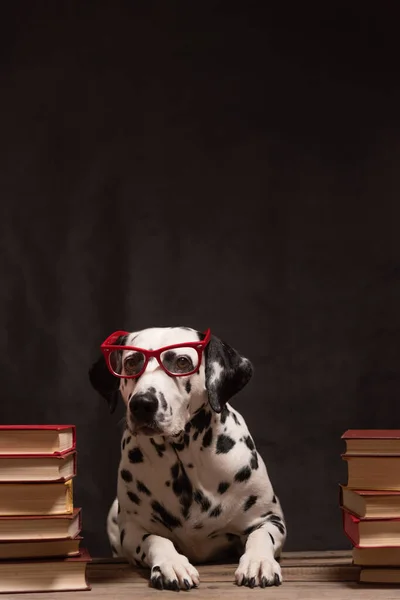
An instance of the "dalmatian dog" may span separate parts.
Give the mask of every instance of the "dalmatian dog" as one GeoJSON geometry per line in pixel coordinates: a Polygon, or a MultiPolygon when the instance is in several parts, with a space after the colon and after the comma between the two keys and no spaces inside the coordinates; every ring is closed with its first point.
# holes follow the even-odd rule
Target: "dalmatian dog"
{"type": "Polygon", "coordinates": [[[211,561],[240,557],[235,574],[236,584],[252,588],[281,585],[282,579],[279,558],[286,536],[286,528],[281,506],[270,482],[265,464],[257,450],[243,418],[228,402],[248,383],[253,373],[252,363],[208,331],[204,333],[185,327],[167,328],[151,328],[134,332],[115,332],[101,345],[102,355],[89,371],[90,383],[108,401],[112,412],[121,394],[126,407],[126,428],[123,434],[116,498],[108,515],[107,530],[114,556],[125,557],[133,565],[150,568],[150,583],[154,588],[172,590],[188,589],[199,586],[199,574],[194,565],[211,561]]]}

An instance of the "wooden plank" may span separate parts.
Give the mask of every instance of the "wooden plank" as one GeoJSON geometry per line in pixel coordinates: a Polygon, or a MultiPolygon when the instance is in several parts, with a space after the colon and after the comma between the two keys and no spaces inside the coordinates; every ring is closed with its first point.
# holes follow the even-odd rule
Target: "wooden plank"
{"type": "MultiPolygon", "coordinates": [[[[310,559],[324,560],[329,559],[341,559],[346,558],[351,560],[352,554],[350,550],[340,550],[338,551],[308,551],[286,552],[282,553],[282,561],[292,560],[296,561],[310,559]]],[[[115,558],[108,557],[104,558],[93,558],[92,564],[109,564],[113,565],[120,564],[127,564],[126,560],[122,558],[115,558]]]]}
{"type": "MultiPolygon", "coordinates": [[[[283,555],[281,563],[284,581],[358,581],[359,573],[359,567],[352,565],[351,553],[304,553],[300,556],[294,553],[283,555]]],[[[91,581],[109,581],[109,580],[129,582],[133,584],[148,580],[149,571],[132,567],[126,562],[114,561],[105,563],[94,562],[89,567],[89,576],[91,581]]],[[[222,582],[229,583],[234,581],[234,574],[237,564],[221,565],[200,565],[198,568],[202,582],[222,582]]]]}
{"type": "MultiPolygon", "coordinates": [[[[369,587],[356,584],[345,584],[340,582],[332,583],[293,583],[289,582],[277,588],[251,590],[235,586],[234,584],[218,583],[201,585],[198,589],[189,591],[191,600],[214,600],[218,599],[229,600],[258,600],[259,598],[275,600],[399,600],[399,589],[369,587]]],[[[100,585],[93,588],[92,592],[72,592],[37,594],[24,594],[22,600],[88,600],[92,599],[100,600],[114,598],[121,600],[153,600],[157,598],[176,598],[175,592],[158,592],[144,585],[138,586],[123,583],[115,585],[100,585]]],[[[10,597],[16,600],[17,596],[10,597]]]]}

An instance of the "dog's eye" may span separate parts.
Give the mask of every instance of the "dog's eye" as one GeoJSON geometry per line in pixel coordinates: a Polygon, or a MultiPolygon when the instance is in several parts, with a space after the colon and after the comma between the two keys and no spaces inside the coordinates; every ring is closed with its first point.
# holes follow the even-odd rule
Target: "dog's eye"
{"type": "Polygon", "coordinates": [[[178,356],[176,359],[175,364],[176,370],[179,372],[186,372],[190,371],[193,367],[192,362],[189,357],[183,356],[178,356]]]}
{"type": "Polygon", "coordinates": [[[188,354],[184,353],[185,349],[183,348],[178,350],[173,351],[169,350],[161,354],[161,360],[162,364],[166,370],[170,373],[179,375],[193,372],[196,366],[191,358],[188,354]]]}
{"type": "Polygon", "coordinates": [[[124,359],[124,370],[126,375],[136,375],[142,370],[144,362],[144,357],[141,353],[137,352],[137,353],[131,355],[124,359]]]}

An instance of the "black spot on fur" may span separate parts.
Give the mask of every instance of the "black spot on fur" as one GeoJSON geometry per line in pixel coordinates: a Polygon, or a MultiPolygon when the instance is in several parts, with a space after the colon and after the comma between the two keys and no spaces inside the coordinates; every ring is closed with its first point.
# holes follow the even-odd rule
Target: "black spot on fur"
{"type": "Polygon", "coordinates": [[[114,554],[118,554],[118,552],[114,545],[111,544],[111,549],[114,554]]]}
{"type": "Polygon", "coordinates": [[[203,437],[203,447],[208,447],[211,445],[213,436],[213,432],[211,427],[209,427],[203,437]]]}
{"type": "Polygon", "coordinates": [[[120,533],[120,543],[122,547],[123,543],[125,535],[125,529],[122,529],[120,533]]]}
{"type": "Polygon", "coordinates": [[[126,449],[125,448],[126,443],[126,439],[124,438],[122,441],[122,450],[126,449]]]}
{"type": "Polygon", "coordinates": [[[176,517],[169,512],[163,505],[156,501],[153,501],[151,505],[153,511],[159,515],[159,519],[167,528],[172,529],[181,526],[181,521],[176,517]]]}
{"type": "Polygon", "coordinates": [[[141,501],[139,497],[134,493],[130,491],[128,491],[127,494],[131,501],[136,504],[139,505],[140,505],[141,501]]]}
{"type": "Polygon", "coordinates": [[[126,444],[128,445],[129,444],[131,440],[131,436],[129,435],[126,439],[126,444]]]}
{"type": "Polygon", "coordinates": [[[120,474],[122,478],[125,482],[131,482],[133,479],[131,472],[125,469],[120,470],[120,474]]]}
{"type": "Polygon", "coordinates": [[[192,469],[193,468],[194,468],[193,464],[191,463],[190,462],[187,466],[187,467],[192,469]]]}
{"type": "Polygon", "coordinates": [[[243,508],[244,512],[248,511],[252,506],[254,506],[257,500],[257,496],[253,495],[252,495],[248,497],[245,503],[243,508]]]}
{"type": "Polygon", "coordinates": [[[118,521],[116,517],[112,517],[112,521],[114,524],[118,524],[118,521]]]}
{"type": "Polygon", "coordinates": [[[161,568],[158,566],[154,566],[152,569],[153,572],[161,573],[161,568]]]}
{"type": "Polygon", "coordinates": [[[249,449],[252,451],[255,449],[255,446],[253,441],[251,437],[252,436],[246,436],[244,439],[244,441],[249,449]]]}
{"type": "Polygon", "coordinates": [[[190,441],[190,437],[189,434],[186,434],[185,433],[184,438],[183,442],[186,447],[189,446],[190,441]]]}
{"type": "Polygon", "coordinates": [[[277,503],[277,499],[275,495],[274,494],[272,501],[273,503],[277,503]]]}
{"type": "Polygon", "coordinates": [[[153,438],[150,438],[150,443],[152,444],[156,451],[159,457],[163,457],[164,452],[166,451],[166,447],[165,444],[157,444],[153,438]]]}
{"type": "Polygon", "coordinates": [[[275,541],[274,538],[270,532],[269,535],[271,539],[273,545],[275,545],[275,541]]]}
{"type": "Polygon", "coordinates": [[[171,482],[170,481],[166,481],[165,484],[168,488],[171,484],[171,482]]]}
{"type": "Polygon", "coordinates": [[[218,492],[219,494],[223,494],[227,491],[230,486],[230,483],[226,482],[221,482],[218,487],[218,492]]]}
{"type": "Polygon", "coordinates": [[[279,515],[272,514],[268,519],[279,531],[283,536],[285,533],[285,528],[282,521],[281,517],[277,516],[279,515]]]}
{"type": "Polygon", "coordinates": [[[243,482],[248,480],[251,476],[251,471],[250,467],[246,466],[241,469],[236,473],[235,477],[235,481],[239,482],[243,482]]]}
{"type": "Polygon", "coordinates": [[[252,457],[250,462],[250,466],[253,470],[257,470],[259,467],[257,452],[255,451],[252,452],[252,457]]]}
{"type": "Polygon", "coordinates": [[[268,512],[262,514],[261,517],[264,518],[273,514],[272,511],[268,511],[268,512]]]}
{"type": "Polygon", "coordinates": [[[253,525],[247,528],[243,533],[244,535],[248,535],[254,531],[260,528],[263,524],[264,523],[258,523],[257,525],[253,525]]]}
{"type": "Polygon", "coordinates": [[[171,467],[171,474],[173,481],[172,488],[175,494],[179,499],[182,508],[181,509],[182,516],[186,519],[188,518],[190,508],[192,504],[193,496],[193,492],[192,485],[181,463],[178,462],[171,467]]]}
{"type": "Polygon", "coordinates": [[[137,487],[138,491],[147,495],[147,496],[151,496],[151,492],[150,491],[144,483],[138,480],[137,481],[137,487]]]}
{"type": "Polygon", "coordinates": [[[120,513],[121,509],[119,502],[117,505],[118,506],[117,511],[118,515],[120,513]]]}
{"type": "Polygon", "coordinates": [[[191,420],[191,424],[195,430],[193,437],[194,440],[196,440],[199,434],[203,433],[210,425],[212,416],[210,411],[205,409],[205,407],[203,407],[197,411],[194,416],[191,420]]]}
{"type": "Polygon", "coordinates": [[[205,512],[209,510],[211,506],[211,503],[201,490],[198,490],[194,493],[193,498],[196,503],[200,505],[202,511],[205,512]]]}
{"type": "Polygon", "coordinates": [[[236,425],[240,426],[240,422],[235,413],[232,412],[232,416],[236,424],[236,425]]]}
{"type": "Polygon", "coordinates": [[[149,533],[147,533],[142,536],[142,541],[145,541],[147,538],[148,537],[152,534],[149,533]]]}
{"type": "Polygon", "coordinates": [[[136,548],[136,554],[139,554],[141,550],[141,546],[139,544],[136,548]]]}
{"type": "Polygon", "coordinates": [[[219,505],[214,508],[209,514],[210,517],[215,518],[221,515],[222,511],[222,507],[220,503],[219,505]]]}
{"type": "Polygon", "coordinates": [[[185,388],[187,393],[190,394],[192,386],[191,385],[190,381],[188,380],[186,383],[185,388]]]}
{"type": "Polygon", "coordinates": [[[192,426],[191,422],[188,422],[185,426],[185,432],[188,433],[189,433],[192,427],[192,426]]]}
{"type": "Polygon", "coordinates": [[[142,463],[143,461],[143,454],[139,447],[134,447],[136,448],[131,449],[128,454],[129,461],[132,463],[142,463]]]}
{"type": "Polygon", "coordinates": [[[185,447],[185,443],[183,442],[172,442],[171,444],[173,448],[177,451],[180,451],[184,450],[185,447]]]}
{"type": "Polygon", "coordinates": [[[224,424],[225,424],[226,420],[230,414],[230,413],[229,409],[225,406],[224,406],[220,414],[221,423],[224,424]]]}
{"type": "Polygon", "coordinates": [[[222,434],[220,434],[217,439],[216,448],[216,453],[218,454],[231,452],[229,451],[235,446],[236,442],[230,437],[226,435],[222,434]]]}
{"type": "Polygon", "coordinates": [[[171,475],[173,479],[176,479],[178,477],[180,468],[179,462],[176,462],[171,468],[171,475]]]}
{"type": "Polygon", "coordinates": [[[141,556],[141,560],[143,563],[146,557],[146,553],[144,551],[141,556]]]}
{"type": "Polygon", "coordinates": [[[164,411],[167,410],[168,405],[165,398],[164,394],[162,392],[158,392],[160,393],[158,394],[161,405],[161,406],[164,411]]]}

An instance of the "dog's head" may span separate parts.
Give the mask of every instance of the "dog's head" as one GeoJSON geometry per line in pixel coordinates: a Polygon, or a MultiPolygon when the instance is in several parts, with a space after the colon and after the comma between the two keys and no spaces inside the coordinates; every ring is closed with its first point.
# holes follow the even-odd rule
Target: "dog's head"
{"type": "Polygon", "coordinates": [[[208,401],[214,412],[221,412],[225,404],[246,385],[252,376],[253,368],[249,360],[243,357],[235,350],[214,336],[210,337],[208,343],[201,348],[204,335],[193,329],[182,327],[174,328],[152,328],[119,336],[112,344],[120,347],[107,358],[108,366],[103,355],[94,363],[89,372],[90,381],[95,389],[108,401],[111,413],[115,408],[120,394],[127,408],[127,425],[134,434],[173,436],[179,434],[198,408],[208,401]],[[171,346],[174,348],[164,350],[156,356],[148,357],[138,349],[153,351],[171,346]],[[109,367],[115,372],[120,376],[112,375],[109,367]]]}

